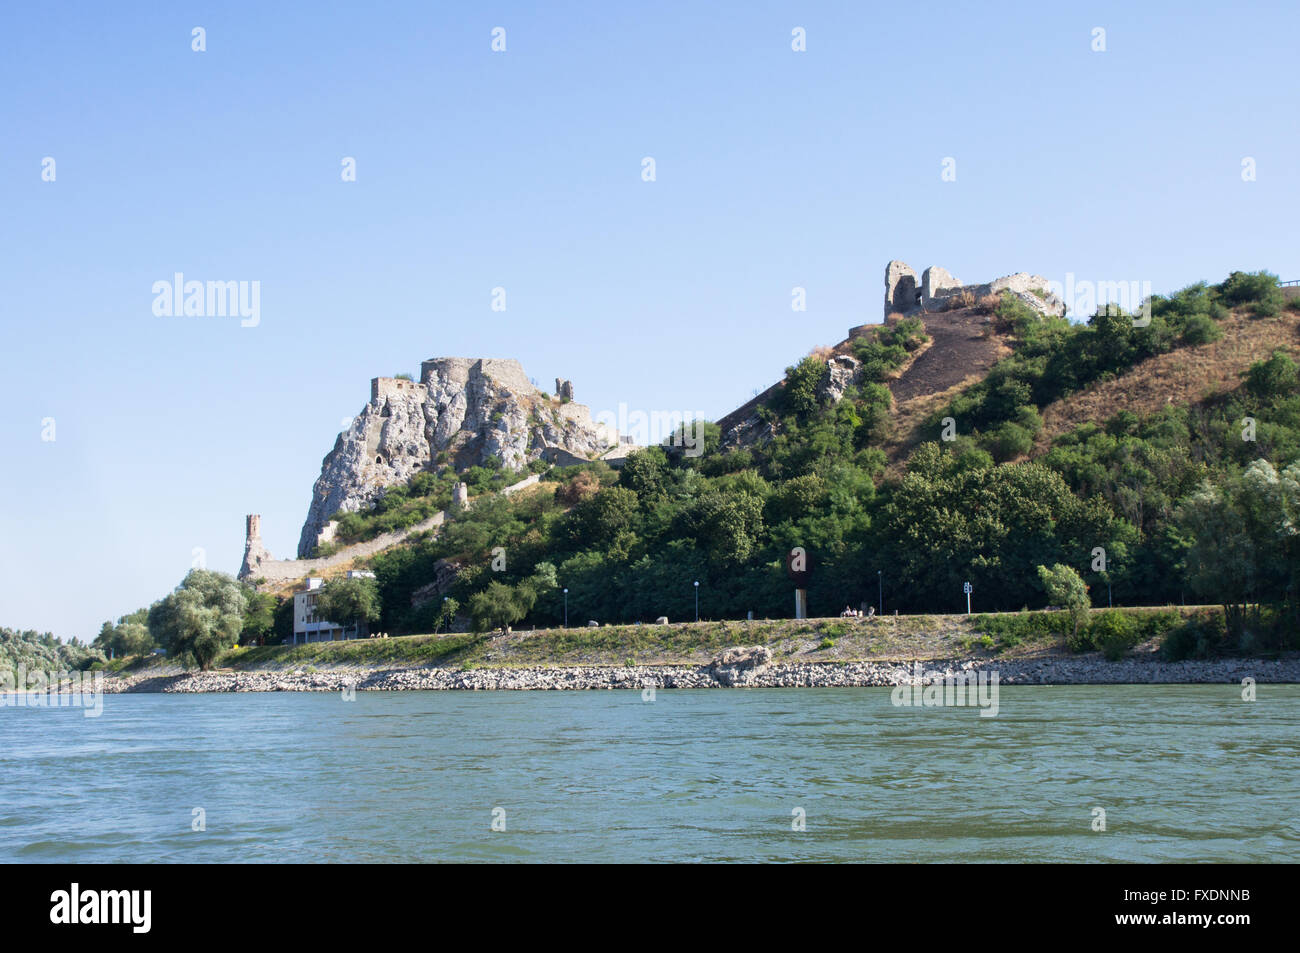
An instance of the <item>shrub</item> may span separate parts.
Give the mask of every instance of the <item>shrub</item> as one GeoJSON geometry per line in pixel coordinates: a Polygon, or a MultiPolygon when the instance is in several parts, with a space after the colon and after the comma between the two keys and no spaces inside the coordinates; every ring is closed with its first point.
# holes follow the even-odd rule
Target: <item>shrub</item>
{"type": "Polygon", "coordinates": [[[1065,614],[1023,611],[1017,614],[979,615],[973,621],[974,629],[982,633],[981,644],[991,647],[994,636],[1003,648],[1013,647],[1027,640],[1033,641],[1045,638],[1058,638],[1069,635],[1068,619],[1065,614]],[[988,643],[983,642],[985,638],[990,639],[988,643]]]}
{"type": "Polygon", "coordinates": [[[1219,340],[1223,335],[1222,330],[1208,314],[1193,314],[1186,319],[1182,337],[1185,343],[1192,345],[1199,345],[1219,340]]]}
{"type": "Polygon", "coordinates": [[[1222,615],[1216,615],[1209,618],[1191,618],[1169,631],[1161,646],[1161,654],[1167,661],[1179,661],[1192,658],[1207,658],[1219,652],[1223,645],[1226,630],[1222,615]]]}
{"type": "Polygon", "coordinates": [[[575,505],[595,495],[600,490],[600,481],[596,474],[589,470],[581,470],[559,488],[556,493],[557,500],[566,505],[575,505]]]}
{"type": "Polygon", "coordinates": [[[803,415],[810,413],[818,406],[817,391],[825,372],[825,362],[814,356],[804,358],[799,364],[787,369],[784,389],[782,395],[783,409],[792,414],[803,415]]]}
{"type": "Polygon", "coordinates": [[[1250,367],[1246,376],[1246,387],[1254,396],[1264,399],[1285,395],[1296,389],[1300,370],[1291,358],[1281,351],[1275,351],[1267,361],[1257,362],[1250,367]]]}
{"type": "Polygon", "coordinates": [[[1088,637],[1091,642],[1108,660],[1117,661],[1140,641],[1140,628],[1129,615],[1118,610],[1108,610],[1095,617],[1088,626],[1088,637]]]}
{"type": "Polygon", "coordinates": [[[1008,421],[985,436],[980,442],[999,464],[1028,453],[1032,449],[1034,436],[1031,431],[1017,423],[1008,421]]]}
{"type": "Polygon", "coordinates": [[[1267,271],[1250,273],[1234,271],[1216,289],[1221,300],[1229,306],[1234,306],[1257,303],[1280,303],[1281,295],[1278,276],[1267,271]]]}

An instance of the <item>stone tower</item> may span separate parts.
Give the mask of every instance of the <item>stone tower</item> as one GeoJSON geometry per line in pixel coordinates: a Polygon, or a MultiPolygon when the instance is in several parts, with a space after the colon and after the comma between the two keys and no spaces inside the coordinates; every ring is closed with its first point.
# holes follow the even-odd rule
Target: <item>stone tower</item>
{"type": "Polygon", "coordinates": [[[916,308],[919,303],[919,290],[916,272],[904,262],[892,259],[887,265],[885,277],[886,292],[884,306],[884,315],[886,323],[892,313],[906,314],[916,308]]]}

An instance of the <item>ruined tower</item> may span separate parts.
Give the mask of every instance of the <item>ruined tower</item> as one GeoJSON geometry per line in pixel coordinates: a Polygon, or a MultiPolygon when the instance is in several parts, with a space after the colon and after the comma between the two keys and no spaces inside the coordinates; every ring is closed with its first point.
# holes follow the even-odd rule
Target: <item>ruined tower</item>
{"type": "Polygon", "coordinates": [[[249,514],[246,518],[246,542],[245,551],[238,577],[242,580],[256,576],[256,571],[261,562],[273,558],[263,545],[260,534],[261,518],[260,514],[249,514]]]}

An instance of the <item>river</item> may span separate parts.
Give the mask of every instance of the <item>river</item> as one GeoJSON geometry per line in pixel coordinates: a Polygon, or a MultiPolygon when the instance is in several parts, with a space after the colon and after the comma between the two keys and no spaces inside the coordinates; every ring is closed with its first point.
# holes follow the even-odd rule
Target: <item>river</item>
{"type": "Polygon", "coordinates": [[[1300,685],[1259,685],[1256,701],[1243,701],[1240,685],[1002,687],[997,717],[981,717],[977,708],[895,708],[888,689],[658,690],[651,699],[639,692],[407,692],[226,694],[107,696],[101,717],[87,718],[81,709],[0,708],[0,860],[9,862],[810,861],[1294,861],[1300,852],[1300,685]]]}

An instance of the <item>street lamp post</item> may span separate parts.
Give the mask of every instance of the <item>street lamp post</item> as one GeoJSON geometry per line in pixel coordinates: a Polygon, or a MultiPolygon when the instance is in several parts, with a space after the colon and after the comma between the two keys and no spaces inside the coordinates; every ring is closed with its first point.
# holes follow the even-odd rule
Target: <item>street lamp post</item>
{"type": "Polygon", "coordinates": [[[563,588],[564,598],[564,627],[568,628],[567,596],[569,591],[567,587],[563,588]]]}
{"type": "Polygon", "coordinates": [[[698,624],[699,618],[699,580],[694,580],[695,598],[695,620],[698,624]]]}
{"type": "Polygon", "coordinates": [[[878,607],[879,615],[883,617],[883,570],[878,570],[878,607]]]}

